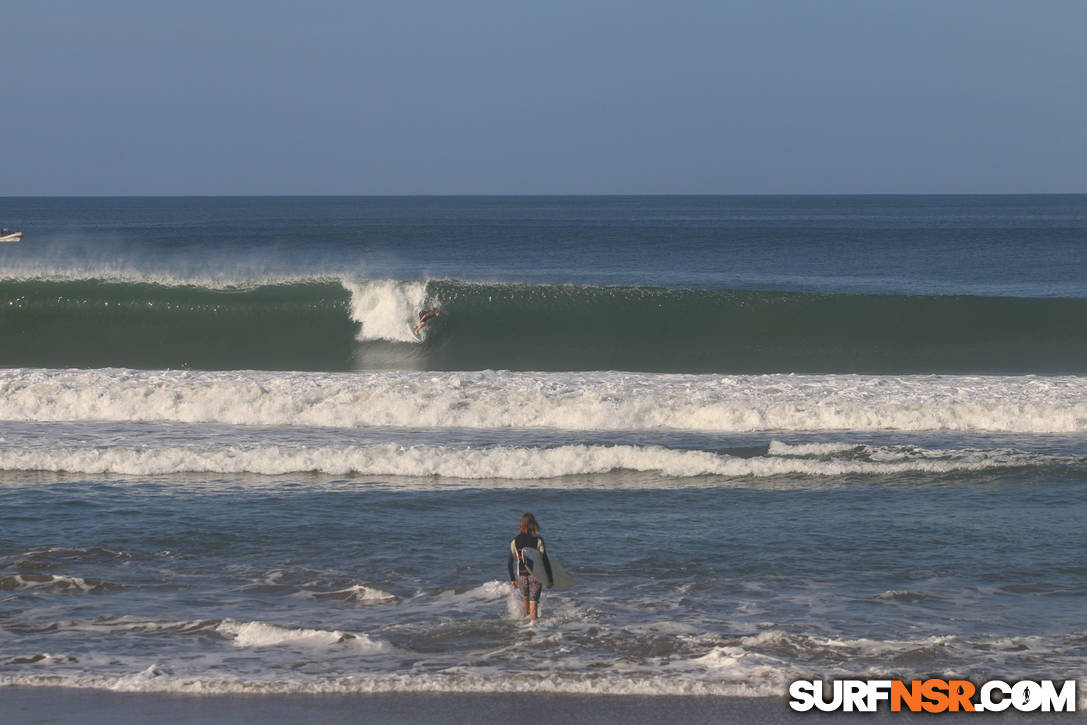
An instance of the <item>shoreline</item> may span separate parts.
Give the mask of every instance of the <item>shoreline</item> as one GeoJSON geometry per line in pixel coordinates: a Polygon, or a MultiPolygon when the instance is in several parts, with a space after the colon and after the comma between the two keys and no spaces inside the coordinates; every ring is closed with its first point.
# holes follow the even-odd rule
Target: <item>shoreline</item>
{"type": "MultiPolygon", "coordinates": [[[[211,723],[230,725],[259,722],[263,725],[285,725],[308,721],[327,723],[379,722],[384,723],[502,723],[523,722],[564,724],[652,723],[693,725],[741,722],[756,725],[775,725],[779,723],[826,722],[858,717],[857,713],[798,713],[791,710],[785,697],[672,696],[631,695],[427,693],[264,695],[204,695],[153,693],[124,693],[105,690],[49,687],[8,686],[0,688],[5,710],[15,722],[77,723],[81,725],[112,725],[117,722],[166,723],[181,725],[211,723]]],[[[931,722],[932,715],[881,711],[865,715],[865,721],[903,723],[931,722]]],[[[1008,713],[994,714],[989,718],[1001,723],[1036,722],[1053,715],[1008,713]]],[[[939,718],[941,722],[971,721],[971,713],[945,713],[939,718]]]]}

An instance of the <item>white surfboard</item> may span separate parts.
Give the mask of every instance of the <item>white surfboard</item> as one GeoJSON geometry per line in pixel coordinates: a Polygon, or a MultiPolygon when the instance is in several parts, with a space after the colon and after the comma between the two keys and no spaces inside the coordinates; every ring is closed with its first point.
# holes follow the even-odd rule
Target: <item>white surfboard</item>
{"type": "MultiPolygon", "coordinates": [[[[542,561],[542,555],[537,550],[526,547],[523,551],[524,561],[532,576],[546,586],[548,580],[547,573],[542,561]]],[[[564,569],[553,554],[548,553],[548,557],[554,581],[553,590],[565,590],[574,587],[576,582],[564,569]]]]}

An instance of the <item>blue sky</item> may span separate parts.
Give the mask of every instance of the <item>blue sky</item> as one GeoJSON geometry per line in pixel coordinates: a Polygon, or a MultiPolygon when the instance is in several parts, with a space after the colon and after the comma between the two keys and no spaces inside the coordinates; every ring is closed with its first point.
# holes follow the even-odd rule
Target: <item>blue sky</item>
{"type": "Polygon", "coordinates": [[[1,195],[131,194],[942,193],[1087,192],[1087,2],[1076,0],[823,1],[607,2],[292,2],[64,2],[8,0],[4,8],[4,44],[1,195]]]}

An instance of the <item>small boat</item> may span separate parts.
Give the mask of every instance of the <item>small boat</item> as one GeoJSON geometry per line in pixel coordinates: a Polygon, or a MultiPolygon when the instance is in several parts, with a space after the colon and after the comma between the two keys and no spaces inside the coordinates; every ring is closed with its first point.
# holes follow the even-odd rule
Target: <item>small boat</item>
{"type": "Polygon", "coordinates": [[[0,230],[0,243],[7,242],[20,242],[23,234],[21,231],[12,232],[5,228],[0,230]]]}

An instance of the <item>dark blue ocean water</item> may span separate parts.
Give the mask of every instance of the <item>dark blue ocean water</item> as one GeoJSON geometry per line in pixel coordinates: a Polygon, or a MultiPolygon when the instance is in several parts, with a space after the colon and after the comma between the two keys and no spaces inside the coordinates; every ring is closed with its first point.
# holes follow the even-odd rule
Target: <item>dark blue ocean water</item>
{"type": "Polygon", "coordinates": [[[500,691],[778,695],[798,676],[1076,677],[1084,670],[1087,516],[1087,196],[946,197],[322,198],[0,199],[0,224],[25,231],[22,243],[0,246],[0,683],[181,692],[500,691]],[[540,622],[526,625],[505,573],[507,544],[525,510],[539,517],[549,549],[580,582],[569,592],[545,592],[540,622]],[[421,309],[441,310],[417,340],[410,329],[421,309]]]}
{"type": "Polygon", "coordinates": [[[21,198],[0,198],[0,217],[9,228],[27,230],[23,246],[0,249],[5,268],[15,270],[82,269],[86,272],[147,268],[180,278],[189,274],[243,281],[261,271],[297,275],[328,272],[407,280],[446,279],[476,281],[885,294],[957,294],[1087,298],[1087,262],[1083,250],[1087,232],[1087,195],[1007,196],[601,197],[21,198]]]}

